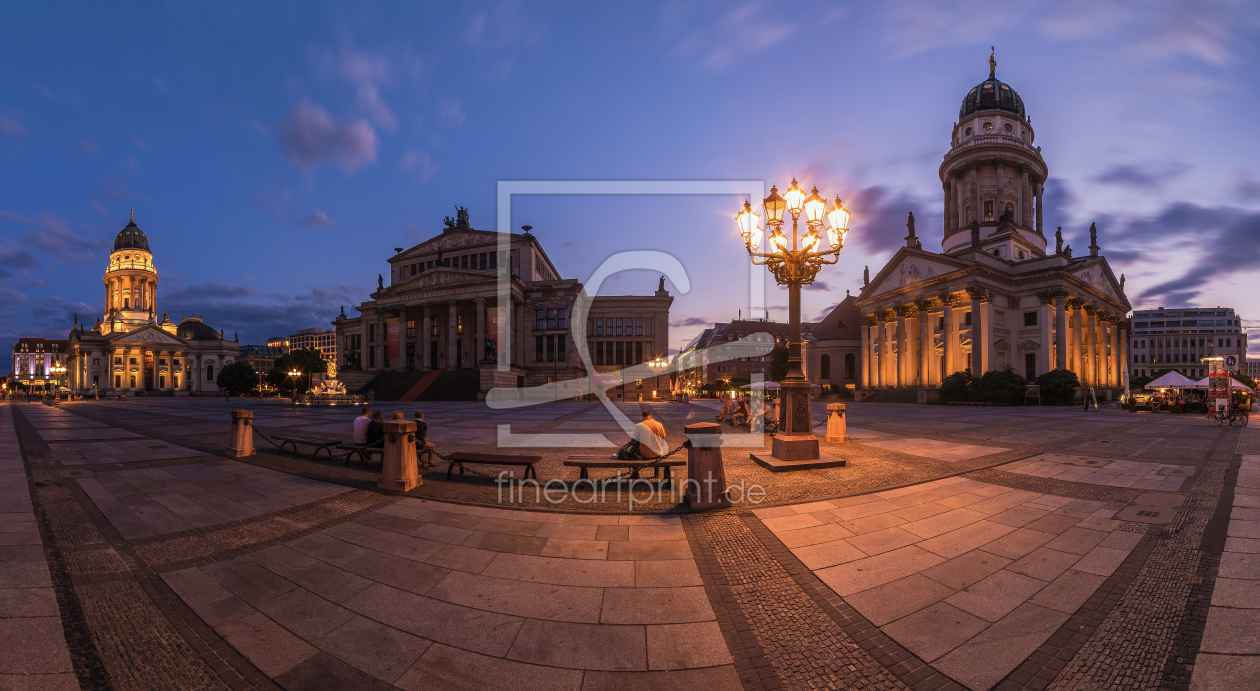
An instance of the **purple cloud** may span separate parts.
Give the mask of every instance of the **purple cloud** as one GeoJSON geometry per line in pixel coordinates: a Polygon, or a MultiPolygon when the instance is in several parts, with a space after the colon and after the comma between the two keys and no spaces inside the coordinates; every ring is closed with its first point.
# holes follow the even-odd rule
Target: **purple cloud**
{"type": "Polygon", "coordinates": [[[311,228],[334,225],[334,221],[327,216],[325,212],[320,209],[315,208],[298,222],[306,228],[311,228]]]}
{"type": "Polygon", "coordinates": [[[304,100],[278,128],[277,138],[281,149],[292,164],[303,170],[309,172],[324,164],[338,163],[351,173],[359,167],[376,161],[378,144],[375,131],[364,118],[347,123],[336,123],[324,108],[304,100]]]}

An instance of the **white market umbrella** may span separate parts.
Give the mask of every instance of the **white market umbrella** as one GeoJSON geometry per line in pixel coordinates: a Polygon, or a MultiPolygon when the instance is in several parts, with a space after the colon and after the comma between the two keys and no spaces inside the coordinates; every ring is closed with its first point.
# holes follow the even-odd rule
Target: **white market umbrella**
{"type": "Polygon", "coordinates": [[[747,388],[757,388],[776,389],[781,388],[779,384],[775,382],[759,382],[747,385],[739,388],[749,389],[747,388]]]}
{"type": "Polygon", "coordinates": [[[1197,383],[1175,371],[1171,371],[1160,377],[1146,384],[1144,388],[1150,389],[1167,388],[1181,389],[1186,388],[1194,388],[1197,383]]]}
{"type": "MultiPolygon", "coordinates": [[[[1237,380],[1230,377],[1230,390],[1251,392],[1251,389],[1237,380]]],[[[1196,388],[1209,389],[1209,378],[1206,377],[1194,383],[1193,387],[1196,388]]]]}

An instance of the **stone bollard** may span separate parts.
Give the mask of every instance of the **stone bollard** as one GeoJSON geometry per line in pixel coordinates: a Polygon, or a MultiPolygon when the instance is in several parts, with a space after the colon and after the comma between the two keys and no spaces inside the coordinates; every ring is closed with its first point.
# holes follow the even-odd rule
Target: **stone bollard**
{"type": "Polygon", "coordinates": [[[724,508],[730,506],[721,451],[721,425],[716,423],[694,423],[686,426],[686,435],[688,439],[688,458],[686,492],[686,501],[691,508],[696,509],[724,508]]]}
{"type": "Polygon", "coordinates": [[[226,455],[232,458],[241,458],[256,455],[252,435],[252,424],[253,412],[249,410],[231,410],[232,426],[230,444],[227,448],[226,455]]]}
{"type": "Polygon", "coordinates": [[[832,403],[827,406],[828,413],[826,434],[825,441],[833,443],[842,443],[849,442],[850,438],[847,434],[847,425],[845,415],[846,405],[839,403],[832,403]]]}
{"type": "Polygon", "coordinates": [[[417,426],[415,422],[399,419],[384,422],[385,441],[382,457],[382,474],[378,482],[378,489],[403,492],[409,491],[422,484],[418,474],[415,444],[415,433],[417,426]]]}

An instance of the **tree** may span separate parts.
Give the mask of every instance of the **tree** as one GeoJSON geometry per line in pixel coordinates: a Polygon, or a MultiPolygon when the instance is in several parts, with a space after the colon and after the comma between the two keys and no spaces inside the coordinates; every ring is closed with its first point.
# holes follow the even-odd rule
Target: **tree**
{"type": "Polygon", "coordinates": [[[275,359],[273,368],[266,374],[267,383],[277,388],[292,389],[299,385],[298,378],[290,377],[288,372],[297,371],[307,376],[306,385],[310,382],[309,375],[326,372],[328,364],[318,350],[311,348],[293,350],[275,359]]]}
{"type": "Polygon", "coordinates": [[[1238,373],[1232,375],[1234,379],[1254,390],[1256,387],[1256,381],[1244,374],[1238,373]]]}
{"type": "Polygon", "coordinates": [[[1130,390],[1137,389],[1143,389],[1151,381],[1153,381],[1153,377],[1145,376],[1139,376],[1135,377],[1131,377],[1129,383],[1130,390]]]}
{"type": "Polygon", "coordinates": [[[250,363],[243,361],[238,361],[223,367],[216,378],[216,384],[225,394],[225,396],[237,395],[254,389],[258,386],[260,379],[250,363]]]}
{"type": "Polygon", "coordinates": [[[770,366],[768,376],[769,381],[780,382],[787,376],[789,351],[787,347],[782,345],[778,345],[770,352],[770,366]]]}
{"type": "Polygon", "coordinates": [[[994,370],[984,373],[979,382],[979,399],[997,405],[1022,405],[1025,398],[1026,379],[1015,371],[1010,365],[1000,370],[994,370]]]}
{"type": "Polygon", "coordinates": [[[942,403],[957,401],[968,401],[977,400],[979,389],[979,380],[971,376],[971,369],[963,370],[949,375],[942,380],[939,391],[939,397],[942,403]]]}
{"type": "Polygon", "coordinates": [[[1065,369],[1057,369],[1040,375],[1035,381],[1040,388],[1041,402],[1046,405],[1071,405],[1075,403],[1075,391],[1081,386],[1077,374],[1065,369]]]}

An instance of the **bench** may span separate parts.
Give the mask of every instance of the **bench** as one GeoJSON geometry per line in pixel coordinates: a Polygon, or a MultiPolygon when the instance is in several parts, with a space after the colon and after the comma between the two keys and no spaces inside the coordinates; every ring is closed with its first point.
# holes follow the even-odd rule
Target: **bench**
{"type": "Polygon", "coordinates": [[[366,463],[370,462],[372,453],[383,454],[383,445],[375,445],[371,446],[363,444],[348,443],[337,444],[335,448],[347,451],[345,459],[345,465],[349,465],[352,456],[358,455],[361,463],[366,463]]]}
{"type": "Polygon", "coordinates": [[[456,452],[444,457],[449,461],[447,472],[447,480],[451,479],[454,468],[458,465],[461,476],[465,473],[465,464],[477,464],[515,466],[522,466],[526,468],[524,478],[532,477],[537,481],[537,473],[533,465],[541,460],[541,456],[532,456],[522,455],[518,456],[456,452]]]}
{"type": "Polygon", "coordinates": [[[973,406],[990,407],[992,402],[964,401],[952,401],[947,404],[953,406],[973,406]]]}
{"type": "Polygon", "coordinates": [[[316,447],[313,453],[312,458],[318,458],[318,454],[321,450],[327,453],[328,459],[332,458],[331,447],[342,444],[341,439],[335,439],[301,435],[272,435],[275,439],[280,441],[278,448],[278,453],[282,454],[286,444],[292,446],[293,453],[297,456],[297,448],[298,444],[316,447]]]}
{"type": "Polygon", "coordinates": [[[592,456],[572,455],[562,464],[567,467],[576,467],[580,469],[579,480],[589,479],[589,468],[596,468],[629,469],[631,474],[629,479],[634,480],[640,479],[640,472],[647,466],[651,466],[654,472],[652,478],[659,478],[661,469],[665,469],[664,483],[672,484],[671,467],[687,466],[687,461],[683,460],[631,460],[611,459],[606,456],[592,456]],[[653,466],[654,461],[659,464],[653,466]]]}

